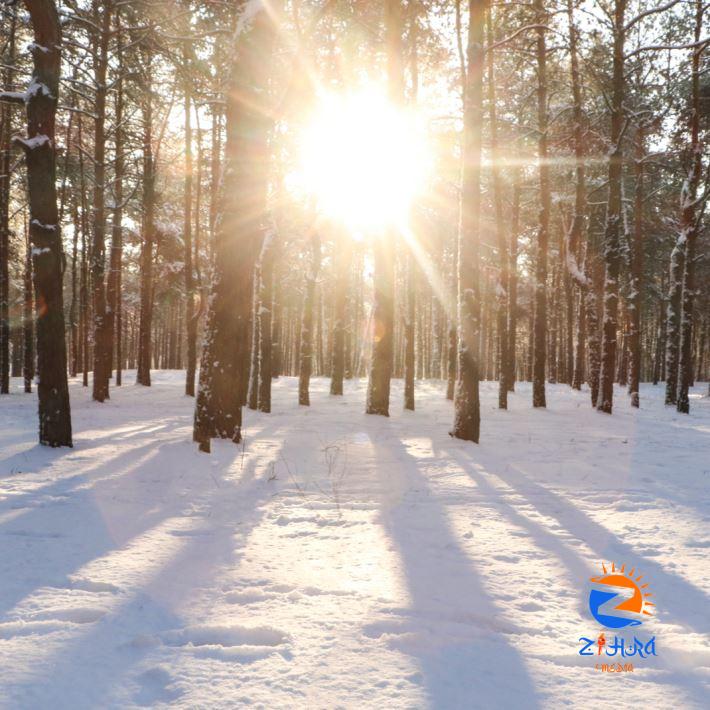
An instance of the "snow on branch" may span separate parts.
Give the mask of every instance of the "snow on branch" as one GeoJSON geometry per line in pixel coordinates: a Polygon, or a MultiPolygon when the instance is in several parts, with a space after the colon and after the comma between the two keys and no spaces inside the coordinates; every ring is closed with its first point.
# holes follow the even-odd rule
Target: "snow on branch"
{"type": "Polygon", "coordinates": [[[31,221],[31,225],[43,231],[50,232],[57,232],[57,224],[45,224],[41,222],[38,219],[34,218],[31,221]]]}
{"type": "Polygon", "coordinates": [[[542,29],[548,31],[552,31],[552,28],[547,25],[541,24],[531,24],[522,27],[509,36],[490,45],[484,48],[483,52],[489,52],[512,41],[522,34],[528,31],[542,29]]]}
{"type": "Polygon", "coordinates": [[[580,287],[585,288],[589,287],[590,283],[585,273],[580,269],[575,256],[570,249],[566,249],[566,264],[569,274],[580,287]]]}
{"type": "Polygon", "coordinates": [[[648,9],[643,11],[628,21],[624,27],[624,31],[627,32],[636,24],[646,17],[668,10],[678,4],[682,0],[672,0],[664,5],[648,9]]]}
{"type": "Polygon", "coordinates": [[[24,105],[27,100],[27,92],[20,92],[4,91],[0,93],[0,103],[16,104],[20,104],[24,105]]]}
{"type": "Polygon", "coordinates": [[[679,45],[668,44],[656,45],[650,45],[639,48],[629,53],[625,54],[625,59],[628,59],[646,51],[677,50],[692,49],[705,46],[705,45],[710,44],[710,37],[706,37],[698,41],[679,45]]]}
{"type": "Polygon", "coordinates": [[[51,147],[51,140],[46,134],[40,134],[30,138],[24,138],[20,136],[16,136],[13,138],[13,142],[28,151],[35,150],[43,146],[49,144],[51,147]]]}

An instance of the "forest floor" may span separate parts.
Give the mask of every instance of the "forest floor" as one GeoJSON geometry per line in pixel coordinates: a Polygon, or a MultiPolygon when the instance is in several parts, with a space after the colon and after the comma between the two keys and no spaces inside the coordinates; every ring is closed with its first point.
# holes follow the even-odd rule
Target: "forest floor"
{"type": "Polygon", "coordinates": [[[501,708],[639,706],[662,708],[707,707],[710,678],[709,530],[710,400],[694,388],[688,417],[662,405],[662,387],[643,386],[641,410],[633,411],[620,388],[613,417],[591,410],[587,393],[549,385],[547,410],[532,410],[529,385],[519,385],[507,412],[497,410],[496,384],[482,384],[482,443],[478,446],[448,437],[453,407],[442,395],[442,383],[418,382],[416,412],[401,411],[401,382],[394,382],[391,419],[364,415],[365,381],[348,382],[344,398],[329,397],[327,379],[313,380],[311,408],[297,406],[297,381],[284,377],[275,383],[273,414],[246,413],[246,446],[217,442],[211,455],[199,454],[190,437],[194,401],[184,396],[182,372],[155,372],[153,388],[135,387],[133,372],[104,405],[93,402],[77,380],[71,383],[75,449],[51,450],[36,445],[36,401],[13,379],[11,395],[0,397],[0,706],[15,708],[123,708],[141,706],[308,708],[501,708]],[[601,629],[587,608],[588,582],[605,561],[635,567],[649,584],[658,613],[635,632],[645,642],[656,635],[656,657],[631,659],[634,672],[606,673],[594,669],[600,658],[579,655],[581,636],[595,639],[601,629]]]}

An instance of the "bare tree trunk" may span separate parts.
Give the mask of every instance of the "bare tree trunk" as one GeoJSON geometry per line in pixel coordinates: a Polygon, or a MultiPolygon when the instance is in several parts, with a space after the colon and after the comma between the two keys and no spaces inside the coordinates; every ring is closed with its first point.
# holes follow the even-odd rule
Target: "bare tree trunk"
{"type": "MultiPolygon", "coordinates": [[[[394,229],[389,228],[381,238],[376,240],[373,246],[374,258],[373,280],[374,284],[373,319],[373,339],[366,407],[366,413],[389,416],[390,379],[392,375],[394,352],[394,242],[396,237],[394,229]]],[[[390,101],[397,103],[402,102],[404,86],[402,52],[402,13],[401,0],[384,0],[387,63],[388,89],[390,101]]]]}
{"type": "Polygon", "coordinates": [[[150,48],[144,51],[144,81],[142,106],[143,120],[143,191],[142,204],[143,210],[142,247],[140,261],[140,314],[138,344],[137,384],[151,387],[151,347],[153,296],[153,251],[155,235],[155,164],[153,152],[153,120],[150,48]]]}
{"type": "Polygon", "coordinates": [[[109,381],[111,366],[112,343],[109,338],[110,334],[107,322],[107,309],[105,283],[105,229],[106,225],[105,192],[106,171],[105,158],[105,133],[108,54],[108,46],[111,23],[111,2],[104,4],[102,15],[98,17],[99,5],[95,5],[94,19],[96,26],[94,53],[94,81],[95,85],[94,118],[94,184],[92,210],[93,220],[93,241],[91,253],[91,274],[94,324],[93,400],[102,402],[109,397],[109,381]]]}
{"type": "Polygon", "coordinates": [[[272,356],[273,349],[272,336],[272,326],[274,263],[277,247],[277,235],[274,225],[265,235],[260,257],[259,272],[258,316],[259,320],[259,339],[257,344],[259,356],[259,369],[258,396],[257,406],[260,411],[267,413],[271,412],[271,389],[273,369],[272,356]]]}
{"type": "Polygon", "coordinates": [[[35,373],[34,352],[34,325],[33,308],[32,285],[32,253],[28,237],[27,242],[23,283],[24,296],[23,303],[23,365],[24,391],[29,394],[32,390],[32,381],[35,373]]]}
{"type": "Polygon", "coordinates": [[[39,425],[39,442],[54,447],[72,445],[62,285],[62,247],[57,205],[56,179],[55,118],[59,88],[60,68],[61,28],[54,0],[26,0],[34,35],[34,42],[31,46],[33,61],[32,86],[36,88],[26,94],[27,126],[27,139],[16,139],[26,154],[30,219],[30,234],[37,323],[39,425]]]}
{"type": "Polygon", "coordinates": [[[507,383],[509,392],[513,392],[516,379],[516,372],[517,320],[517,285],[518,234],[520,227],[520,209],[522,170],[516,167],[513,187],[512,210],[510,244],[509,259],[510,259],[509,274],[508,303],[507,331],[508,335],[508,349],[507,362],[508,368],[507,383]]]}
{"type": "Polygon", "coordinates": [[[642,126],[637,131],[636,139],[634,211],[634,230],[631,254],[631,276],[630,293],[628,299],[628,311],[629,327],[628,342],[629,356],[628,389],[633,407],[639,408],[639,397],[641,366],[641,325],[643,258],[643,230],[644,172],[644,130],[642,126]]]}
{"type": "MultiPolygon", "coordinates": [[[[9,285],[10,237],[9,210],[11,185],[11,148],[12,106],[0,102],[0,394],[8,394],[10,381],[10,351],[9,285]]],[[[7,54],[8,62],[3,72],[3,81],[8,88],[12,88],[14,73],[16,26],[16,7],[6,4],[3,14],[9,14],[9,29],[7,41],[7,54]]]]}
{"type": "Polygon", "coordinates": [[[88,325],[89,315],[88,235],[88,225],[86,197],[86,183],[83,142],[83,126],[82,115],[79,114],[77,124],[77,142],[79,150],[79,185],[80,191],[79,201],[81,207],[79,225],[81,233],[81,248],[79,296],[79,331],[78,335],[79,345],[79,365],[82,372],[82,386],[88,387],[89,331],[88,325]]]}
{"type": "Polygon", "coordinates": [[[601,366],[601,331],[599,316],[601,309],[600,305],[601,281],[601,265],[595,263],[591,266],[590,277],[590,285],[585,295],[588,360],[589,367],[588,380],[590,388],[591,406],[596,407],[598,402],[601,366]]]}
{"type": "MultiPolygon", "coordinates": [[[[71,297],[69,315],[71,350],[71,355],[69,368],[71,377],[75,377],[79,369],[79,346],[78,321],[78,272],[77,268],[78,260],[78,242],[80,230],[80,226],[78,204],[76,199],[72,207],[73,229],[72,247],[71,270],[71,297]]],[[[69,150],[69,144],[66,149],[69,150]]]]}
{"type": "MultiPolygon", "coordinates": [[[[113,208],[109,272],[107,283],[107,324],[108,332],[107,339],[115,348],[116,386],[122,386],[122,299],[121,295],[122,281],[123,237],[122,221],[123,217],[123,181],[125,169],[124,153],[125,132],[123,124],[123,55],[122,51],[120,14],[117,10],[116,21],[118,75],[115,94],[115,118],[114,161],[113,208]]],[[[112,350],[111,359],[114,359],[112,350]]]]}
{"type": "Polygon", "coordinates": [[[238,20],[234,43],[233,69],[227,99],[225,167],[220,196],[220,211],[215,228],[215,253],[214,274],[208,312],[195,413],[193,436],[202,451],[210,452],[210,438],[226,438],[236,443],[241,440],[242,405],[248,368],[249,316],[252,305],[254,265],[261,246],[266,206],[268,147],[267,140],[271,125],[267,86],[271,68],[271,57],[278,26],[274,5],[248,3],[238,20]]]}
{"type": "Polygon", "coordinates": [[[303,307],[300,343],[299,368],[299,405],[310,405],[309,388],[311,374],[313,369],[313,330],[315,290],[321,260],[320,249],[320,238],[314,225],[310,241],[311,251],[311,262],[308,269],[303,307]]]}
{"type": "Polygon", "coordinates": [[[613,73],[611,113],[611,149],[609,157],[608,179],[609,183],[606,221],[604,239],[604,252],[605,268],[602,331],[600,383],[597,405],[599,412],[612,413],[614,376],[616,362],[619,296],[620,240],[622,202],[623,138],[625,81],[624,72],[625,17],[627,0],[615,0],[614,19],[613,73]]]}
{"type": "Polygon", "coordinates": [[[460,223],[458,241],[458,374],[454,402],[455,414],[451,436],[478,443],[480,435],[479,360],[480,317],[481,313],[479,269],[481,190],[481,157],[482,139],[484,54],[483,50],[485,15],[488,3],[484,0],[469,0],[469,26],[467,48],[467,65],[464,96],[463,158],[460,223]]]}
{"type": "Polygon", "coordinates": [[[259,285],[261,277],[260,270],[260,263],[257,263],[255,267],[253,286],[251,322],[251,336],[250,340],[251,346],[248,379],[248,388],[245,405],[252,410],[256,410],[258,402],[258,393],[259,371],[260,360],[259,356],[260,324],[259,312],[260,308],[260,292],[259,285]]]}
{"type": "Polygon", "coordinates": [[[586,314],[585,299],[586,295],[584,290],[580,290],[578,294],[575,348],[572,381],[572,385],[573,389],[580,390],[585,379],[586,337],[586,314]]]}
{"type": "Polygon", "coordinates": [[[670,259],[669,290],[666,323],[666,381],[665,404],[677,404],[678,367],[679,357],[680,325],[680,318],[682,291],[682,277],[684,270],[684,260],[685,256],[684,245],[678,240],[672,251],[670,259]]]}
{"type": "Polygon", "coordinates": [[[184,215],[183,225],[184,241],[184,282],[186,307],[185,312],[185,323],[187,338],[187,366],[186,371],[185,394],[189,396],[195,396],[195,385],[197,350],[196,342],[197,338],[197,316],[195,312],[195,294],[193,268],[192,219],[193,177],[191,106],[190,77],[185,79],[184,101],[185,121],[184,129],[185,140],[184,215]]]}
{"type": "MultiPolygon", "coordinates": [[[[498,403],[499,409],[507,409],[507,400],[509,388],[508,381],[510,370],[508,359],[510,354],[508,339],[509,260],[508,249],[504,226],[501,177],[499,161],[494,59],[494,52],[491,48],[488,52],[488,95],[490,126],[490,148],[494,215],[499,264],[496,288],[498,357],[498,374],[499,382],[498,403]]],[[[492,47],[494,40],[493,29],[494,11],[492,7],[488,14],[488,46],[492,47]]]]}
{"type": "Polygon", "coordinates": [[[536,20],[540,26],[536,30],[537,38],[536,51],[538,82],[537,90],[539,179],[540,183],[540,208],[535,260],[533,315],[533,407],[546,407],[545,383],[546,365],[547,313],[547,259],[551,203],[550,180],[550,171],[548,163],[548,144],[547,73],[546,64],[547,52],[544,26],[548,19],[542,0],[534,0],[536,20]]]}
{"type": "Polygon", "coordinates": [[[272,278],[273,297],[272,306],[273,310],[272,319],[272,367],[271,374],[272,378],[278,378],[282,373],[284,358],[284,345],[283,340],[284,336],[283,319],[282,287],[280,280],[280,269],[275,268],[272,278]]]}
{"type": "MultiPolygon", "coordinates": [[[[665,350],[666,327],[665,316],[665,302],[662,296],[659,301],[655,347],[652,375],[652,382],[655,387],[662,378],[662,370],[663,354],[665,350]]],[[[662,280],[661,287],[661,293],[664,293],[664,285],[662,280]]]]}
{"type": "MultiPolygon", "coordinates": [[[[575,164],[575,210],[565,244],[566,265],[567,270],[578,287],[578,303],[576,341],[572,379],[572,388],[580,390],[585,377],[586,342],[588,329],[595,327],[596,317],[588,319],[588,299],[594,300],[593,285],[587,274],[588,245],[587,240],[587,210],[585,158],[582,94],[578,55],[578,30],[574,22],[574,6],[572,0],[567,0],[567,10],[569,30],[571,74],[573,109],[575,164]]],[[[596,393],[593,397],[593,407],[596,403],[596,393]]],[[[589,352],[592,358],[591,342],[589,352]]]]}
{"type": "Polygon", "coordinates": [[[332,351],[331,362],[332,362],[330,391],[330,395],[343,395],[343,382],[345,371],[345,346],[346,324],[346,311],[351,253],[351,243],[347,234],[343,240],[344,244],[336,243],[335,289],[334,300],[333,332],[331,340],[332,351]]]}
{"type": "Polygon", "coordinates": [[[407,250],[405,258],[405,302],[404,306],[405,316],[403,325],[404,335],[404,409],[415,411],[415,323],[416,319],[415,300],[415,284],[416,274],[411,251],[407,250]]]}
{"type": "Polygon", "coordinates": [[[704,5],[703,0],[696,0],[695,46],[693,50],[692,59],[690,131],[691,135],[690,153],[691,157],[691,169],[681,194],[681,213],[679,242],[683,242],[685,253],[682,289],[678,375],[677,412],[689,414],[689,391],[693,378],[693,360],[692,356],[693,330],[693,309],[695,297],[695,288],[696,250],[699,231],[699,223],[696,217],[698,205],[697,194],[701,176],[703,154],[700,137],[700,65],[702,46],[699,42],[703,23],[704,5]]]}

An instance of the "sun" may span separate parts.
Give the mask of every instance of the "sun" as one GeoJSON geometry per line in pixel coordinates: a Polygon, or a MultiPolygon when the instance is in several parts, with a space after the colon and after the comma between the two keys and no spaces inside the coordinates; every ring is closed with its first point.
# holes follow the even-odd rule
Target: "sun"
{"type": "Polygon", "coordinates": [[[415,111],[393,105],[381,92],[372,90],[351,94],[329,94],[322,97],[298,136],[298,168],[291,178],[299,189],[314,200],[320,212],[340,222],[354,234],[373,233],[392,225],[406,223],[411,206],[424,189],[430,169],[429,145],[423,120],[415,111]]]}

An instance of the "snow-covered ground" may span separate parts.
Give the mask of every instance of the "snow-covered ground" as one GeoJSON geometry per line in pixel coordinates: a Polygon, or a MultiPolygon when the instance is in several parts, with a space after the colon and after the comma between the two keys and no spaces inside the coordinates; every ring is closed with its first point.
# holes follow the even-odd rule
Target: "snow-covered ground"
{"type": "Polygon", "coordinates": [[[246,413],[246,446],[215,442],[213,455],[200,454],[191,440],[192,400],[183,395],[182,373],[156,373],[152,389],[128,385],[112,391],[112,401],[97,405],[76,381],[71,386],[75,449],[51,450],[36,445],[36,401],[14,381],[12,395],[0,397],[0,705],[11,708],[122,708],[139,706],[309,708],[362,708],[707,707],[710,666],[708,483],[710,476],[710,400],[695,388],[688,417],[662,406],[662,387],[642,387],[642,409],[633,412],[620,388],[613,417],[590,409],[587,394],[550,385],[547,410],[532,410],[529,386],[520,384],[507,413],[496,410],[496,385],[483,384],[482,445],[453,441],[447,434],[453,414],[439,383],[418,383],[418,411],[401,412],[401,383],[395,383],[391,419],[363,414],[366,382],[349,382],[344,398],[329,397],[327,380],[314,380],[311,408],[298,407],[296,380],[283,378],[275,384],[273,415],[246,413]],[[658,614],[642,626],[644,639],[655,634],[657,657],[634,661],[634,672],[608,674],[595,670],[596,657],[579,656],[579,637],[595,637],[601,630],[587,608],[587,584],[604,561],[635,567],[649,583],[658,614]]]}

